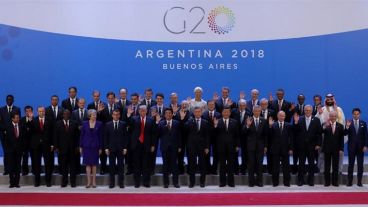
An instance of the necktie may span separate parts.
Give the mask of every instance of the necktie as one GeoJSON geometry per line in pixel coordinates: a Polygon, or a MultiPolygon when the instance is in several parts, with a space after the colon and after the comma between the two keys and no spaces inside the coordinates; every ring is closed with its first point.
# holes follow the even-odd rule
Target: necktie
{"type": "Polygon", "coordinates": [[[357,135],[358,133],[359,128],[358,121],[357,120],[354,120],[355,124],[354,125],[356,133],[357,135]]]}
{"type": "Polygon", "coordinates": [[[281,111],[282,105],[282,101],[280,99],[278,102],[278,107],[279,111],[281,111]]]}
{"type": "Polygon", "coordinates": [[[44,125],[44,123],[43,119],[40,119],[40,124],[39,122],[41,131],[43,131],[44,125]]]}
{"type": "Polygon", "coordinates": [[[8,113],[10,114],[12,111],[12,107],[8,107],[8,113]]]}
{"type": "Polygon", "coordinates": [[[244,112],[242,111],[241,113],[240,122],[243,123],[244,117],[244,112]]]}
{"type": "Polygon", "coordinates": [[[149,109],[151,105],[151,101],[149,99],[147,102],[147,108],[149,109]]]}
{"type": "Polygon", "coordinates": [[[229,121],[225,120],[225,126],[227,132],[228,130],[228,122],[229,121]]]}
{"type": "Polygon", "coordinates": [[[110,105],[109,115],[110,114],[111,116],[113,109],[113,105],[110,105]]]}
{"type": "Polygon", "coordinates": [[[283,131],[283,123],[281,121],[279,125],[280,129],[281,134],[283,131]]]}
{"type": "Polygon", "coordinates": [[[197,131],[200,131],[200,126],[199,119],[196,120],[197,127],[197,131]]]}
{"type": "Polygon", "coordinates": [[[304,114],[303,113],[303,105],[300,105],[299,107],[300,115],[304,114]]]}
{"type": "Polygon", "coordinates": [[[158,110],[158,112],[161,116],[162,112],[162,108],[161,107],[157,107],[160,108],[158,110]]]}
{"type": "Polygon", "coordinates": [[[83,120],[84,114],[83,109],[80,109],[80,120],[83,120]]]}
{"type": "Polygon", "coordinates": [[[65,129],[67,133],[69,129],[69,126],[68,121],[65,121],[65,129]]]}
{"type": "Polygon", "coordinates": [[[95,102],[95,108],[97,111],[98,107],[98,102],[95,102]]]}
{"type": "Polygon", "coordinates": [[[126,104],[126,100],[123,100],[122,103],[122,107],[125,108],[126,104]]]}
{"type": "Polygon", "coordinates": [[[258,129],[259,124],[259,120],[260,119],[256,118],[256,124],[255,122],[256,126],[256,129],[258,129]]]}
{"type": "Polygon", "coordinates": [[[136,115],[136,108],[137,107],[133,106],[133,115],[136,115]]]}
{"type": "Polygon", "coordinates": [[[213,119],[213,113],[212,115],[213,111],[212,113],[210,110],[209,115],[211,122],[213,119]]]}
{"type": "Polygon", "coordinates": [[[139,140],[142,144],[144,141],[144,130],[145,124],[144,123],[144,119],[145,118],[141,117],[141,121],[140,132],[139,140]]]}
{"type": "Polygon", "coordinates": [[[310,118],[307,118],[306,121],[306,128],[308,131],[310,123],[310,118]]]}
{"type": "Polygon", "coordinates": [[[55,118],[57,118],[56,107],[53,107],[53,113],[55,118]]]}
{"type": "Polygon", "coordinates": [[[168,129],[171,130],[171,121],[169,121],[168,124],[168,129]]]}
{"type": "Polygon", "coordinates": [[[75,99],[72,99],[72,107],[74,110],[75,106],[75,99]]]}
{"type": "Polygon", "coordinates": [[[118,127],[118,123],[116,122],[114,122],[114,130],[117,131],[118,127]]]}
{"type": "Polygon", "coordinates": [[[332,124],[332,133],[335,134],[335,127],[336,129],[335,124],[336,123],[332,124]]]}
{"type": "Polygon", "coordinates": [[[14,133],[16,138],[18,139],[19,137],[19,133],[18,126],[16,123],[14,126],[14,133]]]}

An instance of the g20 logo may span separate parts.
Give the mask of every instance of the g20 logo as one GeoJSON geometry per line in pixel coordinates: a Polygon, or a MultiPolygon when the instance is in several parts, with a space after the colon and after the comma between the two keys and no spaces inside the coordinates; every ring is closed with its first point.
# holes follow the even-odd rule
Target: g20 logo
{"type": "Polygon", "coordinates": [[[212,9],[206,17],[206,11],[201,7],[197,6],[191,8],[188,10],[183,7],[173,7],[166,11],[163,18],[163,22],[165,29],[169,32],[173,34],[181,34],[185,33],[196,34],[205,34],[206,32],[203,26],[205,18],[207,19],[208,26],[214,33],[219,34],[226,34],[230,32],[233,28],[235,24],[235,16],[232,10],[226,7],[222,6],[212,9]]]}

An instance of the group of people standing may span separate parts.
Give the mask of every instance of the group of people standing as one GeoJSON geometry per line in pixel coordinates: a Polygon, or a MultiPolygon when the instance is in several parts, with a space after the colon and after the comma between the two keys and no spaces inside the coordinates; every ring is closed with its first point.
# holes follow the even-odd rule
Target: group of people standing
{"type": "Polygon", "coordinates": [[[178,102],[178,94],[174,93],[170,94],[169,106],[164,104],[164,95],[160,93],[153,94],[152,88],[146,89],[143,96],[133,92],[128,100],[128,91],[124,88],[119,91],[119,99],[113,91],[106,94],[106,103],[101,100],[99,91],[92,91],[93,101],[86,106],[86,99],[77,97],[77,87],[69,87],[69,97],[59,104],[59,98],[56,94],[51,97],[51,105],[47,107],[41,106],[37,107],[37,116],[34,116],[33,106],[24,107],[25,116],[22,117],[20,108],[14,105],[14,98],[11,94],[6,97],[6,105],[0,109],[0,134],[4,155],[4,175],[9,174],[11,188],[19,186],[20,174],[28,175],[28,159],[31,155],[31,171],[34,176],[34,187],[40,186],[43,159],[46,186],[51,187],[55,156],[57,153],[59,172],[62,176],[61,187],[66,187],[70,181],[71,187],[76,187],[76,175],[81,173],[81,157],[86,168],[87,188],[96,188],[96,168],[100,164],[100,174],[109,173],[110,179],[109,187],[114,188],[117,183],[121,189],[125,187],[124,178],[125,174],[133,174],[135,187],[150,187],[151,177],[155,172],[157,152],[160,150],[163,162],[162,170],[164,187],[168,189],[171,175],[173,187],[180,188],[178,176],[186,171],[189,176],[189,187],[193,188],[196,183],[195,174],[199,172],[199,186],[205,188],[206,174],[219,174],[219,186],[235,187],[234,175],[248,173],[248,185],[263,187],[263,160],[267,158],[267,170],[272,176],[272,186],[279,186],[280,162],[283,175],[283,186],[290,186],[291,173],[297,174],[299,187],[305,184],[313,186],[315,172],[324,173],[325,186],[339,186],[338,175],[342,168],[344,145],[347,140],[349,161],[347,186],[352,186],[355,158],[358,166],[357,185],[362,186],[364,154],[368,145],[367,125],[360,117],[360,108],[352,109],[352,120],[346,120],[342,109],[338,107],[332,94],[327,94],[323,105],[320,94],[313,97],[313,105],[306,104],[304,94],[297,95],[297,104],[284,99],[285,91],[281,89],[276,90],[276,99],[271,94],[268,99],[259,99],[259,90],[252,89],[250,100],[245,101],[245,94],[241,92],[237,101],[231,101],[229,87],[222,87],[220,96],[215,93],[209,101],[202,100],[203,89],[199,87],[194,88],[194,97],[178,102]],[[292,166],[289,160],[292,155],[293,161],[292,166]],[[187,157],[187,167],[183,160],[187,157]]]}

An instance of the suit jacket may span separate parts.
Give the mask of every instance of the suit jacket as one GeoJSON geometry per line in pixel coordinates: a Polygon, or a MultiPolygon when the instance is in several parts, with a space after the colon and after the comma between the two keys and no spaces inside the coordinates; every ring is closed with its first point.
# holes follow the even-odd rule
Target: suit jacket
{"type": "Polygon", "coordinates": [[[325,153],[338,152],[339,150],[343,151],[344,149],[344,126],[341,124],[337,122],[336,123],[335,131],[334,135],[332,132],[332,128],[333,127],[329,126],[323,129],[324,136],[323,139],[322,151],[325,153]]]}
{"type": "MultiPolygon", "coordinates": [[[[286,122],[290,122],[291,120],[292,115],[292,111],[290,109],[291,105],[292,104],[284,99],[281,107],[281,110],[285,112],[286,116],[285,120],[286,122]]],[[[278,99],[277,99],[270,102],[269,107],[270,109],[274,110],[276,115],[277,115],[278,111],[279,113],[278,99]]]]}
{"type": "Polygon", "coordinates": [[[16,138],[14,129],[14,125],[11,123],[9,123],[5,128],[4,147],[5,153],[11,153],[15,152],[19,154],[21,154],[23,151],[25,147],[24,144],[24,136],[25,132],[24,128],[20,123],[18,124],[19,136],[20,137],[16,138]]]}
{"type": "Polygon", "coordinates": [[[131,101],[127,99],[125,100],[125,104],[124,106],[121,99],[118,99],[120,100],[116,103],[121,110],[122,108],[122,110],[127,108],[127,106],[131,105],[131,101]]]}
{"type": "MultiPolygon", "coordinates": [[[[98,106],[96,106],[95,102],[92,102],[88,104],[87,109],[88,110],[93,109],[97,111],[98,110],[98,106]]],[[[100,113],[97,113],[97,119],[98,121],[102,121],[102,118],[100,113]]],[[[99,102],[106,106],[106,103],[105,103],[101,101],[99,102]]]]}
{"type": "MultiPolygon", "coordinates": [[[[273,120],[276,120],[277,119],[275,111],[272,109],[268,108],[267,111],[267,119],[268,121],[269,117],[272,117],[273,120]]],[[[264,113],[265,113],[264,110],[262,110],[261,115],[262,118],[265,118],[264,113]]]]}
{"type": "MultiPolygon", "coordinates": [[[[155,121],[150,117],[146,115],[146,121],[144,127],[144,140],[143,144],[145,148],[146,151],[149,152],[152,146],[156,147],[157,133],[157,125],[155,121]]],[[[128,118],[129,127],[130,126],[132,131],[130,143],[131,143],[130,146],[132,150],[135,150],[137,146],[140,142],[139,140],[141,129],[141,117],[139,116],[136,116],[128,118]]]]}
{"type": "Polygon", "coordinates": [[[171,129],[169,129],[167,123],[169,121],[163,120],[158,124],[158,137],[160,141],[160,147],[161,151],[165,151],[169,149],[169,148],[173,149],[177,151],[178,148],[182,148],[181,143],[182,145],[181,130],[180,122],[176,120],[172,119],[171,129]]]}
{"type": "Polygon", "coordinates": [[[230,146],[234,151],[235,153],[235,148],[240,146],[240,136],[239,132],[240,132],[238,123],[236,120],[229,118],[228,121],[229,121],[228,126],[228,130],[226,130],[225,122],[224,122],[223,118],[222,118],[218,120],[218,122],[217,126],[215,130],[217,141],[218,151],[222,153],[225,149],[225,148],[230,146]]]}
{"type": "Polygon", "coordinates": [[[119,121],[118,124],[118,128],[116,131],[114,128],[114,123],[115,122],[111,121],[107,123],[106,123],[105,127],[104,140],[104,149],[109,149],[110,151],[117,152],[121,151],[124,149],[128,149],[129,139],[127,128],[127,123],[123,121],[119,121]]]}
{"type": "Polygon", "coordinates": [[[95,149],[101,149],[102,151],[103,145],[103,123],[99,121],[96,121],[95,127],[92,129],[90,128],[89,121],[84,121],[82,124],[82,126],[80,134],[80,144],[79,142],[80,147],[84,148],[95,149]]]}
{"type": "Polygon", "coordinates": [[[69,120],[69,125],[68,130],[64,124],[64,120],[59,120],[56,124],[54,128],[54,134],[53,139],[54,147],[58,150],[60,154],[74,153],[79,146],[79,127],[78,123],[72,120],[69,120]]]}
{"type": "Polygon", "coordinates": [[[200,129],[198,132],[197,126],[196,119],[191,117],[185,122],[184,126],[187,131],[188,135],[187,146],[189,150],[204,150],[205,148],[209,148],[210,144],[210,138],[209,133],[211,128],[210,123],[206,120],[202,118],[200,124],[200,129]]]}
{"type": "Polygon", "coordinates": [[[243,127],[244,133],[246,137],[247,145],[247,150],[250,151],[256,151],[261,150],[263,151],[265,147],[267,147],[268,142],[267,138],[269,126],[268,125],[268,121],[264,119],[261,117],[259,117],[259,123],[257,128],[254,120],[248,129],[245,124],[243,127]]]}
{"type": "MultiPolygon", "coordinates": [[[[217,111],[220,113],[222,113],[223,107],[224,109],[224,105],[223,98],[221,97],[215,102],[216,110],[217,111]]],[[[234,102],[229,106],[232,110],[233,109],[237,107],[235,102],[234,102]]],[[[229,97],[228,99],[230,99],[229,97]]]]}
{"type": "Polygon", "coordinates": [[[368,140],[367,125],[365,121],[361,120],[359,120],[359,127],[358,132],[357,134],[356,129],[354,124],[354,120],[351,120],[351,125],[348,129],[346,128],[343,134],[348,136],[348,150],[350,151],[354,151],[357,149],[362,150],[363,148],[368,146],[368,140]]]}
{"type": "Polygon", "coordinates": [[[52,146],[53,144],[52,135],[53,137],[53,122],[46,118],[44,118],[44,125],[42,130],[40,126],[40,120],[38,116],[31,121],[32,123],[30,124],[31,128],[31,134],[32,132],[30,147],[32,149],[37,149],[40,144],[44,144],[47,146],[52,146]]]}
{"type": "Polygon", "coordinates": [[[288,154],[288,150],[293,150],[293,144],[294,138],[293,131],[293,127],[291,124],[284,121],[284,124],[282,132],[280,130],[278,121],[277,121],[269,128],[269,132],[270,149],[270,153],[273,154],[280,154],[278,153],[284,154],[288,154]]]}
{"type": "MultiPolygon", "coordinates": [[[[106,104],[104,109],[98,113],[100,117],[100,119],[104,124],[110,121],[112,121],[112,112],[111,115],[109,109],[108,104],[106,104]]],[[[120,110],[119,106],[115,103],[113,106],[113,110],[112,111],[116,109],[120,110]]]]}
{"type": "MultiPolygon", "coordinates": [[[[10,112],[9,114],[8,109],[6,105],[2,107],[1,106],[0,113],[0,119],[2,120],[3,124],[4,128],[5,127],[12,122],[11,119],[10,112]]],[[[18,113],[21,118],[21,111],[19,107],[13,105],[12,108],[11,114],[13,112],[14,112],[18,113]]]]}
{"type": "Polygon", "coordinates": [[[202,118],[206,120],[210,123],[214,122],[213,121],[213,118],[220,119],[221,117],[221,113],[220,113],[216,111],[214,113],[214,118],[213,116],[211,121],[210,117],[209,113],[211,113],[207,110],[202,113],[202,118]]]}
{"type": "Polygon", "coordinates": [[[322,131],[323,129],[320,122],[319,118],[315,117],[314,118],[312,115],[308,131],[306,125],[306,120],[305,116],[301,116],[297,124],[294,123],[294,135],[297,148],[302,149],[315,150],[316,145],[321,146],[322,142],[322,131]]]}
{"type": "Polygon", "coordinates": [[[139,104],[142,105],[146,105],[149,110],[151,107],[156,105],[157,103],[155,100],[151,99],[151,102],[149,106],[147,104],[146,99],[142,99],[144,100],[139,104]]]}
{"type": "Polygon", "coordinates": [[[296,113],[300,116],[304,116],[304,109],[305,105],[304,103],[303,105],[297,104],[292,112],[292,114],[296,113]]]}
{"type": "Polygon", "coordinates": [[[24,135],[23,133],[24,143],[25,149],[28,149],[30,144],[32,134],[31,129],[31,127],[32,121],[27,121],[26,117],[22,117],[20,121],[20,125],[21,123],[23,130],[24,128],[24,135]]]}
{"type": "Polygon", "coordinates": [[[77,98],[75,98],[75,104],[73,108],[72,106],[72,102],[71,104],[70,98],[66,98],[68,99],[64,99],[62,102],[62,107],[63,109],[67,109],[71,112],[72,112],[77,109],[78,109],[78,103],[79,99],[77,98]]]}
{"type": "MultiPolygon", "coordinates": [[[[246,111],[247,111],[249,115],[253,115],[253,109],[254,105],[253,104],[253,100],[252,99],[247,101],[246,100],[246,104],[247,106],[246,111]]],[[[257,100],[256,105],[259,105],[259,102],[261,101],[257,100]]]]}
{"type": "Polygon", "coordinates": [[[248,117],[252,114],[249,114],[245,109],[245,113],[243,119],[241,119],[241,111],[240,113],[239,109],[233,109],[231,113],[231,118],[235,119],[238,123],[241,130],[242,128],[242,127],[246,122],[247,117],[248,117]]]}
{"type": "MultiPolygon", "coordinates": [[[[160,115],[164,120],[164,111],[169,107],[161,106],[161,111],[160,115]]],[[[159,113],[158,107],[157,104],[153,106],[149,109],[149,113],[151,113],[151,110],[154,109],[158,112],[156,113],[159,113]]]]}
{"type": "Polygon", "coordinates": [[[83,117],[80,117],[80,110],[79,108],[77,109],[72,112],[71,119],[76,122],[79,126],[81,126],[83,122],[84,121],[88,120],[88,111],[87,109],[83,109],[83,117]]]}
{"type": "Polygon", "coordinates": [[[52,106],[48,106],[45,110],[45,115],[48,120],[52,122],[52,124],[54,124],[58,121],[63,119],[63,111],[64,109],[62,107],[58,106],[57,118],[56,116],[55,118],[55,114],[54,114],[52,106]]]}

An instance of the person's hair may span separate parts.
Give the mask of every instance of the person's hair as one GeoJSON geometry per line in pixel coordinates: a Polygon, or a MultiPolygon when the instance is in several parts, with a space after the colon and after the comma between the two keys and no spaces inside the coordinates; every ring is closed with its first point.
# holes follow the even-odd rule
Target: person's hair
{"type": "Polygon", "coordinates": [[[223,112],[225,110],[229,110],[231,113],[231,107],[227,106],[226,105],[223,109],[223,112]]]}
{"type": "Polygon", "coordinates": [[[81,97],[82,98],[79,98],[78,102],[85,101],[86,101],[85,98],[81,97]]]}
{"type": "Polygon", "coordinates": [[[96,90],[93,90],[92,95],[95,95],[93,94],[98,93],[100,96],[100,91],[96,90]]]}
{"type": "Polygon", "coordinates": [[[26,109],[31,109],[33,112],[33,107],[29,105],[28,105],[24,107],[24,111],[28,110],[26,109]]]}
{"type": "Polygon", "coordinates": [[[253,89],[252,88],[251,93],[255,93],[259,94],[259,90],[257,89],[253,89]]]}
{"type": "Polygon", "coordinates": [[[360,108],[353,108],[352,111],[352,113],[356,112],[356,111],[360,113],[361,113],[361,112],[360,108]]]}
{"type": "Polygon", "coordinates": [[[262,98],[260,101],[260,103],[266,102],[268,105],[268,100],[266,98],[262,98]]]}
{"type": "Polygon", "coordinates": [[[68,90],[69,91],[72,89],[74,89],[76,93],[77,91],[77,87],[73,86],[69,87],[68,90]]]}
{"type": "Polygon", "coordinates": [[[69,113],[71,112],[67,109],[64,109],[63,111],[63,115],[65,113],[69,113]]]}
{"type": "Polygon", "coordinates": [[[144,92],[146,93],[147,92],[153,92],[152,88],[146,88],[144,92]]]}
{"type": "Polygon", "coordinates": [[[169,108],[165,108],[164,113],[166,113],[166,111],[171,111],[169,112],[173,113],[173,109],[169,108]]]}
{"type": "Polygon", "coordinates": [[[313,98],[317,98],[317,97],[321,100],[322,100],[322,96],[318,94],[317,94],[313,96],[313,98]]]}
{"type": "Polygon", "coordinates": [[[227,90],[230,94],[230,88],[226,86],[224,86],[223,85],[222,90],[227,90]]]}
{"type": "Polygon", "coordinates": [[[131,97],[135,96],[139,98],[139,97],[138,93],[135,92],[130,95],[131,97]]]}
{"type": "Polygon", "coordinates": [[[90,118],[92,114],[97,114],[97,111],[94,109],[89,109],[87,112],[88,117],[90,118]]]}
{"type": "Polygon", "coordinates": [[[120,115],[120,110],[118,109],[114,109],[113,112],[118,112],[120,115]]]}
{"type": "Polygon", "coordinates": [[[53,95],[52,94],[51,99],[55,98],[59,99],[58,95],[53,95]]]}
{"type": "Polygon", "coordinates": [[[12,94],[8,94],[6,97],[6,99],[10,98],[14,99],[14,96],[12,94]]]}
{"type": "Polygon", "coordinates": [[[194,110],[200,109],[202,112],[202,108],[198,106],[196,106],[195,108],[194,106],[194,110]]]}
{"type": "Polygon", "coordinates": [[[308,104],[304,106],[304,110],[305,109],[308,107],[312,109],[313,109],[312,105],[308,104]]]}
{"type": "Polygon", "coordinates": [[[331,111],[330,113],[329,111],[329,116],[333,115],[337,116],[337,112],[335,111],[331,111]]]}
{"type": "Polygon", "coordinates": [[[253,107],[253,111],[256,109],[262,110],[261,106],[257,105],[254,105],[253,107]]]}
{"type": "Polygon", "coordinates": [[[164,94],[162,93],[156,93],[156,97],[155,95],[156,99],[158,97],[162,97],[160,98],[164,99],[164,94]]]}
{"type": "Polygon", "coordinates": [[[17,112],[11,112],[10,115],[11,119],[13,119],[17,114],[18,116],[21,115],[17,112]]]}
{"type": "Polygon", "coordinates": [[[175,92],[172,92],[170,95],[170,97],[177,96],[179,95],[175,92]]]}
{"type": "Polygon", "coordinates": [[[147,106],[145,105],[140,105],[139,108],[139,110],[147,110],[147,106]]]}
{"type": "Polygon", "coordinates": [[[124,91],[127,93],[128,92],[126,88],[122,88],[119,90],[120,94],[123,90],[124,91]]]}
{"type": "Polygon", "coordinates": [[[284,93],[284,89],[280,88],[276,90],[278,91],[276,92],[280,92],[284,93]]]}
{"type": "Polygon", "coordinates": [[[208,104],[211,102],[215,103],[215,100],[211,99],[207,101],[207,105],[208,104]]]}
{"type": "Polygon", "coordinates": [[[303,94],[298,94],[297,98],[298,97],[299,98],[300,97],[304,97],[305,99],[305,95],[303,94]]]}
{"type": "Polygon", "coordinates": [[[239,105],[243,103],[247,104],[246,103],[246,100],[244,99],[240,99],[238,102],[239,105]]]}
{"type": "Polygon", "coordinates": [[[108,96],[113,95],[113,97],[115,97],[115,93],[111,91],[109,91],[108,93],[107,91],[106,97],[110,97],[108,96]]]}

